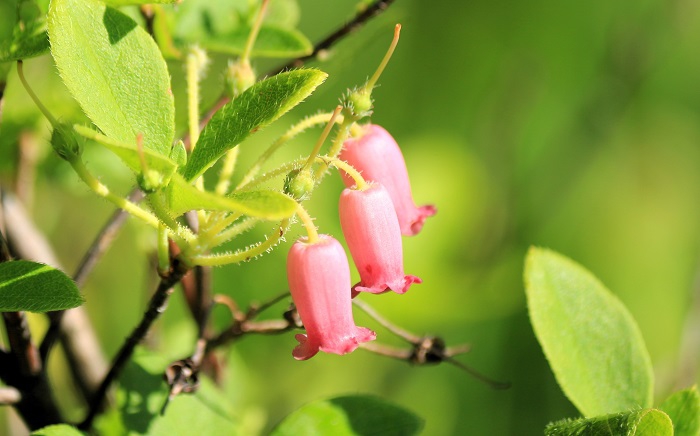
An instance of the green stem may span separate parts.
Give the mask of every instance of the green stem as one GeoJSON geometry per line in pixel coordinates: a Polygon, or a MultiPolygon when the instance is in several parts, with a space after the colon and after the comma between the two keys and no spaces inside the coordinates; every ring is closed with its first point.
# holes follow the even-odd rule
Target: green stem
{"type": "Polygon", "coordinates": [[[54,128],[58,126],[58,122],[40,100],[29,85],[25,77],[23,70],[23,61],[18,59],[17,66],[18,76],[22,84],[29,95],[39,109],[43,114],[50,122],[54,128]]]}
{"type": "Polygon", "coordinates": [[[241,62],[249,63],[250,55],[260,30],[267,7],[269,0],[263,0],[259,11],[253,26],[247,40],[246,45],[243,52],[241,56],[241,62]]]}
{"type": "Polygon", "coordinates": [[[206,55],[203,50],[197,47],[191,47],[187,54],[186,59],[187,88],[188,96],[188,121],[191,150],[195,147],[200,133],[199,126],[199,99],[200,101],[199,87],[200,77],[206,63],[206,55]]]}
{"type": "Polygon", "coordinates": [[[245,250],[240,250],[229,254],[207,255],[202,255],[191,258],[191,262],[195,265],[210,266],[217,266],[246,261],[264,253],[278,243],[286,231],[289,222],[288,218],[281,221],[279,227],[267,235],[267,240],[245,250]]]}
{"type": "Polygon", "coordinates": [[[221,171],[219,174],[219,179],[215,189],[215,192],[220,195],[225,195],[229,188],[232,175],[233,175],[237,159],[239,152],[239,147],[234,147],[227,152],[224,161],[221,171]]]}
{"type": "MultiPolygon", "coordinates": [[[[349,135],[350,126],[356,121],[353,117],[347,115],[342,122],[336,137],[333,142],[327,156],[334,159],[340,152],[345,141],[349,135]]],[[[329,167],[324,161],[316,170],[314,175],[317,185],[320,181],[329,167]]]]}
{"type": "Polygon", "coordinates": [[[92,190],[98,195],[106,199],[132,215],[140,219],[152,227],[159,229],[160,223],[157,217],[133,203],[110,192],[107,187],[90,174],[88,170],[80,159],[76,158],[69,161],[73,168],[79,176],[88,186],[92,190]]]}
{"type": "Polygon", "coordinates": [[[301,171],[309,169],[313,163],[320,150],[322,146],[329,134],[339,114],[342,109],[342,106],[337,106],[319,138],[314,148],[310,154],[304,166],[301,171]]]}
{"type": "Polygon", "coordinates": [[[312,244],[317,242],[319,238],[317,230],[313,222],[313,220],[306,210],[299,203],[296,212],[303,224],[306,230],[308,237],[308,243],[312,244]]]}
{"type": "Polygon", "coordinates": [[[334,158],[322,156],[318,156],[316,159],[317,162],[320,162],[330,166],[333,166],[343,171],[355,181],[357,190],[363,191],[369,188],[369,185],[366,181],[362,176],[361,173],[348,163],[337,158],[334,158]]]}
{"type": "Polygon", "coordinates": [[[391,44],[379,66],[373,75],[364,86],[363,91],[364,93],[371,94],[373,89],[388,63],[391,58],[396,47],[398,43],[400,35],[401,26],[400,24],[396,24],[394,32],[394,36],[391,44]]]}
{"type": "Polygon", "coordinates": [[[158,272],[162,275],[167,274],[170,268],[170,258],[169,254],[168,233],[168,229],[164,224],[160,224],[158,231],[157,242],[158,264],[158,272]]]}
{"type": "Polygon", "coordinates": [[[232,226],[228,228],[214,237],[209,240],[208,247],[212,248],[220,245],[228,241],[234,237],[241,234],[250,229],[254,227],[260,220],[258,218],[250,217],[240,223],[232,226]]]}
{"type": "MultiPolygon", "coordinates": [[[[322,124],[326,124],[333,117],[333,113],[322,113],[306,118],[290,128],[287,132],[278,138],[258,159],[250,168],[236,188],[240,189],[252,183],[262,166],[279,148],[302,132],[311,127],[322,124]]],[[[342,122],[342,115],[336,118],[336,122],[342,122]]]]}

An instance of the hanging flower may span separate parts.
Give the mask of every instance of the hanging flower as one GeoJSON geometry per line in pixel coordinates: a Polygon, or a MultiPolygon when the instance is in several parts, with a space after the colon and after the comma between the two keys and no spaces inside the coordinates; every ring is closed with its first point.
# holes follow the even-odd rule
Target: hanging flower
{"type": "Polygon", "coordinates": [[[399,223],[388,192],[380,183],[373,183],[365,190],[346,189],[342,192],[339,203],[339,210],[341,226],[353,259],[360,275],[361,281],[353,287],[354,292],[364,291],[372,293],[380,293],[390,290],[401,294],[406,292],[413,283],[422,283],[420,278],[404,274],[402,241],[399,223]]]}
{"type": "Polygon", "coordinates": [[[339,242],[329,235],[319,235],[318,241],[310,243],[303,237],[291,247],[287,261],[287,273],[290,290],[299,315],[307,333],[295,335],[300,344],[293,350],[294,359],[305,360],[311,358],[320,350],[328,353],[345,354],[355,350],[360,343],[376,339],[376,333],[364,327],[357,327],[354,323],[350,290],[350,270],[345,252],[339,242]]]}
{"type": "MultiPolygon", "coordinates": [[[[416,235],[422,228],[426,218],[436,214],[436,208],[432,205],[417,207],[413,201],[407,169],[401,150],[392,136],[384,128],[371,124],[366,126],[364,135],[358,138],[351,138],[345,142],[339,158],[347,162],[358,170],[367,181],[374,181],[383,184],[390,196],[397,214],[402,234],[406,236],[416,235]]],[[[347,187],[353,187],[354,180],[342,172],[344,182],[347,187]]]]}

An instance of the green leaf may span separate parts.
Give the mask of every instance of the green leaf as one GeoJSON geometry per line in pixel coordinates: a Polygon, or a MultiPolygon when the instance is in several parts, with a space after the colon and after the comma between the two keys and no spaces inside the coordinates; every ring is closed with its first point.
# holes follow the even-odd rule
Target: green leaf
{"type": "Polygon", "coordinates": [[[297,208],[297,203],[289,197],[279,192],[267,190],[253,191],[240,191],[226,197],[205,191],[201,191],[186,181],[179,175],[175,173],[168,188],[168,194],[170,211],[176,216],[191,210],[229,211],[242,213],[251,216],[269,220],[280,220],[292,216],[297,208]]]}
{"type": "MultiPolygon", "coordinates": [[[[302,33],[295,29],[290,29],[268,25],[263,25],[260,30],[250,57],[274,57],[279,58],[303,56],[312,52],[313,48],[312,44],[302,33]]],[[[239,55],[243,53],[251,29],[246,26],[242,26],[229,33],[200,40],[201,45],[211,51],[239,55]]]]}
{"type": "Polygon", "coordinates": [[[691,388],[675,392],[661,404],[659,408],[665,412],[673,422],[674,432],[675,436],[698,436],[700,433],[700,397],[696,385],[691,388]]]}
{"type": "MultiPolygon", "coordinates": [[[[242,27],[250,28],[257,14],[261,2],[252,2],[248,0],[187,0],[179,6],[172,20],[175,24],[173,31],[174,38],[184,45],[210,39],[216,39],[221,36],[236,32],[242,27]]],[[[264,19],[263,26],[281,27],[287,29],[293,29],[298,25],[300,14],[299,7],[296,0],[276,0],[269,3],[267,12],[264,19]]]]}
{"type": "Polygon", "coordinates": [[[417,435],[424,425],[424,420],[410,411],[391,403],[373,396],[358,395],[356,396],[346,396],[313,402],[304,406],[287,416],[272,432],[272,436],[299,435],[332,435],[336,436],[363,435],[417,435]]]}
{"type": "Polygon", "coordinates": [[[73,281],[61,271],[43,264],[21,260],[0,263],[0,311],[19,311],[42,312],[70,309],[81,305],[84,301],[73,281]]]}
{"type": "Polygon", "coordinates": [[[674,430],[670,418],[662,411],[655,409],[644,409],[618,413],[586,419],[570,420],[564,420],[549,424],[545,429],[545,436],[581,436],[585,435],[596,436],[674,436],[674,430]]]}
{"type": "Polygon", "coordinates": [[[107,426],[112,429],[121,427],[121,434],[146,434],[150,436],[190,436],[196,428],[196,434],[207,435],[238,435],[238,425],[225,416],[228,404],[208,404],[208,398],[216,397],[220,403],[226,400],[211,390],[216,390],[216,386],[203,379],[198,391],[194,394],[180,394],[170,402],[161,416],[161,411],[168,394],[168,388],[163,379],[163,374],[168,364],[162,357],[138,347],[133,359],[126,367],[121,377],[116,399],[118,414],[96,423],[100,435],[107,432],[107,426]]]}
{"type": "Polygon", "coordinates": [[[620,300],[609,291],[586,269],[569,259],[552,251],[532,247],[528,254],[525,267],[525,283],[531,323],[558,382],[565,394],[585,417],[590,417],[642,407],[646,408],[652,406],[653,376],[651,362],[641,334],[634,320],[620,300]]]}
{"type": "Polygon", "coordinates": [[[144,148],[165,156],[169,155],[174,135],[174,104],[166,65],[155,43],[148,34],[126,15],[95,0],[53,0],[50,5],[48,26],[52,53],[63,81],[88,116],[106,136],[125,143],[133,143],[138,135],[142,135],[144,148]]]}
{"type": "Polygon", "coordinates": [[[236,146],[252,133],[266,126],[294,107],[315,90],[326,78],[327,74],[315,69],[300,69],[279,74],[257,83],[220,109],[202,131],[196,146],[189,159],[183,174],[186,180],[191,181],[195,179],[211,166],[230,149],[236,146]]]}
{"type": "Polygon", "coordinates": [[[164,185],[167,182],[177,169],[177,164],[167,157],[161,155],[147,149],[143,149],[141,155],[135,143],[127,143],[107,137],[92,129],[84,126],[74,125],[73,127],[76,132],[85,138],[90,139],[105,147],[121,158],[126,165],[136,174],[142,174],[143,170],[142,155],[148,169],[157,172],[162,176],[164,185]]]}
{"type": "Polygon", "coordinates": [[[33,1],[18,1],[17,10],[17,14],[12,17],[3,17],[11,23],[15,22],[11,38],[0,38],[0,62],[7,62],[27,59],[41,55],[47,52],[49,48],[49,43],[46,31],[46,23],[45,16],[33,1]]]}
{"type": "Polygon", "coordinates": [[[69,425],[65,424],[58,424],[56,425],[51,425],[35,431],[31,433],[31,436],[83,436],[84,433],[69,425]]]}

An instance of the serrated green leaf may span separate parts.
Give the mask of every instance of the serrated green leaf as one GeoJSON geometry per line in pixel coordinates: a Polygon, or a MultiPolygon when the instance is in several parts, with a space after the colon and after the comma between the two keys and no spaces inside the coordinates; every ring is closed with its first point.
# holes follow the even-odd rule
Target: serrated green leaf
{"type": "Polygon", "coordinates": [[[675,392],[661,404],[659,408],[665,412],[670,418],[673,423],[674,431],[675,436],[696,436],[700,435],[700,397],[696,385],[691,388],[675,392]]]}
{"type": "Polygon", "coordinates": [[[292,216],[297,208],[296,202],[289,197],[279,192],[267,190],[253,191],[240,191],[226,197],[205,191],[201,191],[187,182],[179,175],[175,173],[168,188],[168,195],[170,210],[176,216],[191,210],[229,211],[242,213],[251,216],[269,220],[280,220],[292,216]]]}
{"type": "Polygon", "coordinates": [[[655,409],[641,409],[585,419],[559,421],[548,425],[545,429],[545,436],[667,436],[674,436],[674,431],[670,418],[662,411],[655,409]]]}
{"type": "Polygon", "coordinates": [[[276,75],[255,84],[219,110],[202,131],[196,146],[190,157],[183,173],[186,180],[191,181],[199,176],[229,150],[243,141],[247,136],[271,123],[298,104],[315,90],[326,78],[327,74],[315,69],[300,69],[276,75]]]}
{"type": "MultiPolygon", "coordinates": [[[[300,32],[294,29],[288,29],[267,25],[263,25],[260,30],[250,57],[274,57],[278,58],[302,56],[311,53],[313,49],[311,42],[300,32]]],[[[242,26],[231,32],[211,38],[205,38],[200,41],[201,45],[211,51],[239,55],[243,53],[251,29],[246,26],[242,26]]]]}
{"type": "Polygon", "coordinates": [[[272,436],[315,435],[330,435],[339,436],[362,435],[405,436],[418,434],[424,424],[424,420],[409,410],[376,397],[363,395],[339,397],[313,402],[304,406],[287,416],[272,432],[272,436]]]}
{"type": "Polygon", "coordinates": [[[48,26],[52,53],[63,81],[88,116],[106,136],[125,143],[133,143],[138,135],[142,135],[144,148],[165,156],[169,155],[174,135],[174,104],[169,82],[169,76],[165,62],[152,38],[129,17],[95,0],[53,0],[50,5],[48,26]]]}
{"type": "Polygon", "coordinates": [[[48,52],[49,48],[48,36],[46,32],[46,23],[45,16],[36,4],[31,1],[21,1],[16,5],[11,5],[17,9],[17,14],[10,14],[6,17],[3,17],[13,29],[11,38],[4,38],[0,37],[0,62],[8,62],[32,58],[48,52]]]}
{"type": "MultiPolygon", "coordinates": [[[[141,155],[135,143],[127,143],[107,137],[92,129],[84,126],[74,125],[74,130],[83,137],[94,141],[108,149],[118,156],[135,174],[143,174],[143,164],[141,160],[141,155]]],[[[156,171],[163,177],[164,183],[167,182],[177,169],[176,163],[166,157],[147,149],[142,149],[142,156],[149,170],[156,171]]]]}
{"type": "MultiPolygon", "coordinates": [[[[207,391],[216,389],[212,383],[203,382],[196,394],[180,394],[170,402],[161,416],[161,411],[168,394],[168,388],[163,379],[163,374],[169,362],[151,352],[138,347],[132,360],[126,367],[121,377],[116,401],[119,415],[110,417],[108,422],[103,421],[96,424],[99,431],[106,432],[103,426],[121,427],[123,434],[146,434],[150,436],[189,436],[195,432],[202,435],[238,435],[237,426],[223,411],[230,408],[220,404],[213,407],[204,399],[217,395],[207,391]]],[[[219,401],[225,401],[222,396],[218,396],[219,401]]]]}
{"type": "Polygon", "coordinates": [[[525,284],[530,317],[534,330],[560,386],[566,395],[584,416],[588,417],[618,412],[641,407],[646,408],[652,406],[653,376],[651,361],[637,324],[619,299],[615,296],[586,269],[569,259],[553,251],[532,247],[528,254],[525,267],[525,284]]]}
{"type": "Polygon", "coordinates": [[[61,271],[43,264],[21,260],[0,263],[0,311],[18,311],[43,312],[69,309],[79,306],[84,302],[74,282],[61,271]]]}
{"type": "Polygon", "coordinates": [[[56,425],[51,425],[35,431],[31,433],[31,436],[84,436],[84,433],[80,431],[74,427],[66,424],[60,424],[56,425]]]}

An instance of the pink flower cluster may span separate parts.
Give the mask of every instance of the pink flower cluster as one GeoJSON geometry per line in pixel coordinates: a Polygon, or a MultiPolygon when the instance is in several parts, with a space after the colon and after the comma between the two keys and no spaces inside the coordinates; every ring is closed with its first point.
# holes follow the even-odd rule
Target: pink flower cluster
{"type": "Polygon", "coordinates": [[[341,226],[352,257],[360,275],[360,282],[351,287],[349,265],[345,252],[339,242],[329,235],[320,235],[319,240],[311,243],[303,237],[290,248],[287,263],[288,280],[291,294],[307,333],[295,335],[300,344],[293,351],[294,358],[301,360],[309,359],[319,351],[338,354],[344,354],[355,350],[361,343],[373,340],[377,337],[371,330],[356,326],[353,319],[351,299],[360,292],[383,293],[391,290],[400,294],[405,293],[413,283],[422,283],[418,277],[404,274],[402,242],[401,235],[415,235],[420,231],[426,218],[435,214],[436,210],[433,206],[416,207],[413,201],[406,167],[403,156],[395,140],[380,126],[368,125],[362,137],[346,141],[340,156],[360,172],[370,185],[364,190],[353,189],[354,181],[344,173],[343,177],[347,188],[342,192],[339,202],[339,209],[341,226]]]}

